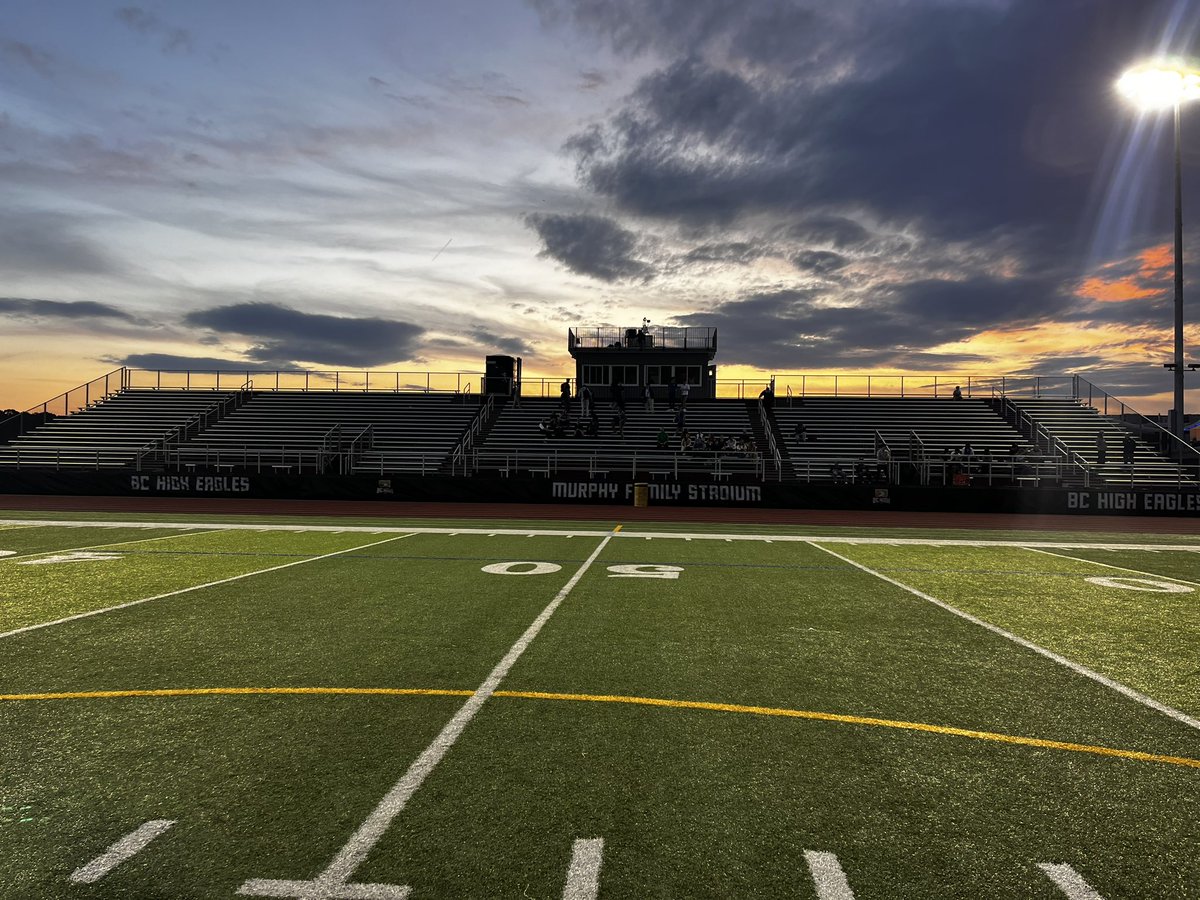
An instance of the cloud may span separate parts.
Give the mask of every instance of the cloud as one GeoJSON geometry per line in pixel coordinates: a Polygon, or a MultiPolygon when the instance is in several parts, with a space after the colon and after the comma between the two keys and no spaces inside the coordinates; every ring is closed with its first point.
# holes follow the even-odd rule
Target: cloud
{"type": "Polygon", "coordinates": [[[93,301],[57,301],[38,299],[1,297],[0,302],[0,315],[9,315],[34,318],[59,318],[63,319],[108,318],[134,322],[134,318],[128,313],[110,305],[93,301]]]}
{"type": "Polygon", "coordinates": [[[731,4],[708,0],[657,3],[544,0],[535,4],[547,23],[567,23],[609,41],[619,53],[657,55],[665,64],[644,79],[607,119],[568,140],[583,185],[627,213],[699,226],[765,214],[783,216],[818,207],[869,208],[879,220],[919,221],[927,233],[948,236],[982,235],[997,227],[1076,226],[1088,204],[1093,174],[1100,169],[1114,120],[1103,93],[1113,68],[1132,56],[1161,5],[1094,0],[1082,28],[1076,4],[1047,4],[1042,0],[1014,0],[1010,3],[805,4],[781,2],[731,4]],[[819,65],[826,55],[838,64],[819,65]]]}
{"type": "MultiPolygon", "coordinates": [[[[152,370],[226,371],[243,372],[269,368],[259,363],[245,360],[233,360],[210,357],[196,357],[157,353],[130,354],[112,362],[133,368],[152,370]]],[[[270,365],[269,370],[294,370],[304,368],[294,363],[287,363],[278,366],[270,365]]]]}
{"type": "Polygon", "coordinates": [[[593,91],[608,84],[609,80],[607,76],[601,71],[593,69],[580,71],[578,88],[583,91],[593,91]]]}
{"type": "Polygon", "coordinates": [[[207,328],[219,333],[237,335],[257,342],[246,351],[248,357],[258,363],[286,360],[300,360],[321,365],[352,367],[373,367],[412,358],[416,350],[415,343],[425,331],[423,327],[408,322],[379,318],[353,318],[301,312],[279,304],[263,302],[245,302],[188,313],[184,318],[185,324],[207,328]]]}
{"type": "Polygon", "coordinates": [[[849,304],[823,288],[789,289],[759,292],[719,304],[710,311],[678,317],[679,324],[716,326],[720,331],[723,362],[779,369],[912,367],[939,368],[991,360],[988,355],[968,352],[940,353],[936,347],[964,342],[980,331],[1046,322],[1072,307],[1075,298],[1055,291],[1052,285],[1029,279],[972,279],[961,281],[926,280],[897,285],[873,298],[874,302],[849,304]]]}
{"type": "Polygon", "coordinates": [[[636,234],[608,218],[587,214],[531,214],[526,217],[526,223],[536,231],[544,246],[539,256],[555,259],[563,263],[571,271],[609,282],[634,279],[648,279],[654,276],[653,267],[635,256],[639,242],[636,234]]]}
{"type": "Polygon", "coordinates": [[[0,56],[9,61],[27,67],[43,77],[51,80],[55,74],[55,60],[51,54],[20,41],[0,40],[0,56]]]}
{"type": "Polygon", "coordinates": [[[845,256],[831,251],[819,250],[805,250],[795,254],[792,259],[793,265],[799,270],[819,275],[830,275],[845,267],[850,262],[845,256]]]}
{"type": "Polygon", "coordinates": [[[78,219],[50,213],[11,209],[0,215],[0,267],[7,272],[59,276],[67,274],[106,275],[122,271],[122,267],[97,244],[72,232],[78,219]]]}
{"type": "Polygon", "coordinates": [[[159,39],[162,53],[192,53],[196,47],[191,31],[164,23],[153,13],[136,6],[126,6],[118,9],[115,14],[117,19],[132,31],[143,36],[159,39]]]}

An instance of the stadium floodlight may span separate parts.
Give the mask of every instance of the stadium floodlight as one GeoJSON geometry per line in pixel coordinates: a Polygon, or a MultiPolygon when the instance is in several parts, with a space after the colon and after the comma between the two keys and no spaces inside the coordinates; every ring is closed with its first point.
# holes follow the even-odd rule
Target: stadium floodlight
{"type": "Polygon", "coordinates": [[[1178,60],[1155,60],[1138,65],[1126,71],[1117,82],[1117,90],[1143,110],[1157,110],[1174,109],[1174,178],[1175,224],[1174,266],[1175,270],[1174,311],[1174,362],[1169,367],[1173,369],[1174,386],[1170,431],[1185,440],[1184,363],[1182,187],[1181,166],[1181,107],[1183,103],[1200,98],[1200,69],[1178,60]]]}
{"type": "Polygon", "coordinates": [[[1117,91],[1143,110],[1161,110],[1174,107],[1190,100],[1200,99],[1200,71],[1184,64],[1172,61],[1156,61],[1142,64],[1126,71],[1117,82],[1117,91]]]}

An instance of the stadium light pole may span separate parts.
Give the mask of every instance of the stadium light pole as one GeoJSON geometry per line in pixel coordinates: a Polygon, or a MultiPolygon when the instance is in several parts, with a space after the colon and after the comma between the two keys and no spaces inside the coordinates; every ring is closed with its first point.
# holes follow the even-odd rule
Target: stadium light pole
{"type": "Polygon", "coordinates": [[[1183,254],[1181,137],[1181,108],[1184,102],[1200,98],[1200,70],[1175,60],[1156,60],[1139,65],[1126,71],[1117,82],[1117,90],[1141,109],[1150,111],[1174,108],[1174,361],[1165,366],[1173,370],[1174,392],[1170,431],[1185,441],[1184,376],[1183,254]]]}

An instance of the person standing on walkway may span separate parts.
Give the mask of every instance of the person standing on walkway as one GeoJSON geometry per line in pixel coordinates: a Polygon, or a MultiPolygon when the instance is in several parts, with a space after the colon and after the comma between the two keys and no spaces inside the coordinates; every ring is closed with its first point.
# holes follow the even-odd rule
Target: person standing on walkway
{"type": "Polygon", "coordinates": [[[645,411],[649,414],[654,414],[654,400],[652,388],[648,383],[644,388],[644,401],[645,411]]]}
{"type": "Polygon", "coordinates": [[[685,380],[679,387],[680,400],[682,408],[686,408],[688,398],[690,390],[690,384],[685,380]]]}
{"type": "Polygon", "coordinates": [[[569,420],[570,413],[571,391],[570,381],[569,378],[563,381],[560,387],[560,397],[561,409],[563,417],[569,420]]]}
{"type": "Polygon", "coordinates": [[[581,404],[581,419],[586,419],[590,416],[592,405],[592,392],[588,386],[584,385],[579,393],[581,404]]]}

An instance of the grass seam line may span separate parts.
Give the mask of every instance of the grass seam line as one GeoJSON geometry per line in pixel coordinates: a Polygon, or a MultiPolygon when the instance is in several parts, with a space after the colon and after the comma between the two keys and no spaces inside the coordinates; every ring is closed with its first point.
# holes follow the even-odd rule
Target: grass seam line
{"type": "Polygon", "coordinates": [[[1054,552],[1037,547],[1030,547],[1023,548],[1034,552],[1059,558],[1087,564],[1096,565],[1115,570],[1122,571],[1144,576],[1152,579],[1159,578],[1200,588],[1200,582],[1191,581],[1172,576],[1153,573],[1131,568],[1082,558],[1054,552]]]}
{"type": "MultiPolygon", "coordinates": [[[[1200,759],[1070,742],[1036,738],[926,723],[806,710],[715,702],[617,695],[601,695],[496,689],[491,696],[496,698],[637,705],[652,707],[755,715],[877,727],[967,738],[1033,748],[1084,753],[1101,756],[1200,769],[1200,759]]],[[[401,696],[472,697],[476,692],[470,689],[319,687],[219,687],[215,688],[144,689],[0,694],[0,703],[13,702],[105,699],[275,695],[296,696],[401,696]]]]}
{"type": "Polygon", "coordinates": [[[149,597],[134,600],[99,609],[82,612],[50,621],[21,627],[0,634],[0,639],[6,638],[110,612],[128,608],[146,603],[232,582],[247,578],[317,561],[387,543],[413,536],[413,534],[403,534],[372,543],[254,571],[149,597]]]}
{"type": "Polygon", "coordinates": [[[947,603],[835,552],[814,542],[810,545],[831,555],[862,571],[902,589],[952,614],[1036,653],[1082,676],[1092,680],[1146,707],[1154,710],[1200,732],[1200,721],[1185,713],[1089,668],[947,603]]]}

